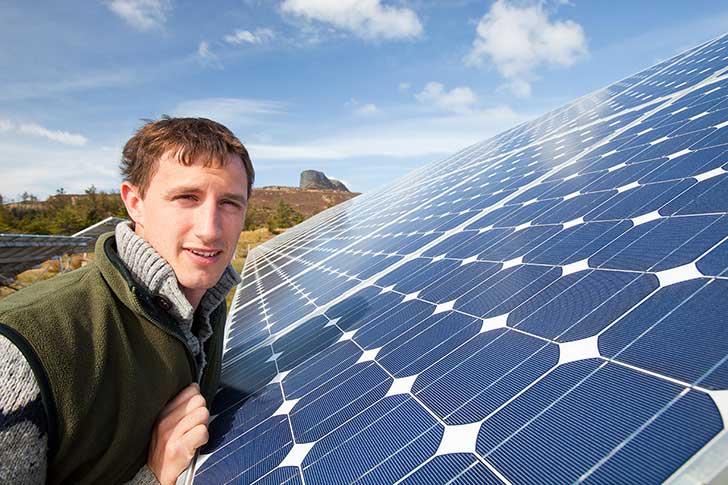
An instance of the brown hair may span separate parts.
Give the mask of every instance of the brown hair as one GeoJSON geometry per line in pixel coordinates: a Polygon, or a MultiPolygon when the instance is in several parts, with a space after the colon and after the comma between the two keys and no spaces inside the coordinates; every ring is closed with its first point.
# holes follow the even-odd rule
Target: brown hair
{"type": "Polygon", "coordinates": [[[206,118],[174,118],[164,115],[159,121],[147,121],[124,146],[120,167],[123,179],[139,188],[141,197],[144,197],[149,184],[157,169],[159,159],[168,152],[173,151],[174,155],[181,164],[189,167],[199,156],[204,156],[204,167],[225,166],[230,155],[238,155],[242,160],[247,177],[247,194],[250,198],[254,177],[254,170],[247,150],[237,137],[227,128],[221,124],[206,118]]]}

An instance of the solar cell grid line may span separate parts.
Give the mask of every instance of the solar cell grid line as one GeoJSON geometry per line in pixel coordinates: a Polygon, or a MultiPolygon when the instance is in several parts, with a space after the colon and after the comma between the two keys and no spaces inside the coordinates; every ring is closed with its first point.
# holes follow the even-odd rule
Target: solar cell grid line
{"type": "MultiPolygon", "coordinates": [[[[513,213],[490,211],[496,218],[501,227],[468,228],[469,220],[409,254],[411,260],[387,267],[323,307],[325,314],[284,327],[295,348],[307,348],[315,341],[317,318],[333,322],[380,367],[403,370],[399,354],[450,334],[448,352],[416,369],[405,366],[399,382],[390,386],[406,393],[384,396],[331,432],[266,461],[255,461],[262,469],[255,476],[278,483],[294,476],[315,483],[342,472],[342,462],[349,453],[367,449],[348,478],[384,482],[431,477],[478,476],[480,481],[528,483],[548,481],[626,482],[637,476],[660,482],[671,475],[693,477],[696,471],[709,478],[719,460],[710,460],[708,452],[725,440],[725,396],[726,341],[719,323],[727,308],[716,296],[725,291],[727,265],[719,262],[727,243],[722,220],[728,212],[722,182],[720,115],[701,129],[714,129],[708,136],[683,136],[700,130],[684,129],[695,120],[673,122],[676,112],[659,120],[659,110],[685,98],[686,109],[702,104],[688,96],[703,89],[698,85],[679,90],[620,133],[648,120],[676,125],[660,143],[632,143],[640,151],[628,152],[627,134],[615,149],[630,155],[629,164],[608,159],[613,147],[595,143],[570,159],[572,164],[583,162],[573,174],[552,178],[548,189],[531,192],[536,197],[517,203],[517,197],[547,181],[562,166],[550,166],[546,177],[530,182],[502,207],[513,213]],[[469,290],[481,298],[496,289],[502,293],[516,276],[533,280],[523,291],[504,293],[506,314],[468,313],[469,290]],[[452,237],[470,231],[475,239],[501,230],[500,239],[488,241],[474,259],[433,252],[452,237]],[[420,270],[384,289],[385,279],[421,259],[448,270],[433,277],[420,270]],[[518,211],[544,200],[557,200],[571,188],[588,188],[585,194],[567,195],[555,206],[519,218],[518,211]],[[569,201],[602,193],[611,196],[595,200],[590,213],[574,212],[569,201]],[[404,319],[403,307],[434,308],[430,320],[404,319]],[[461,284],[450,294],[442,288],[466,275],[480,279],[471,289],[461,284]],[[705,342],[683,322],[696,316],[712,341],[705,342]],[[689,351],[677,355],[669,344],[678,338],[689,351]],[[471,365],[477,370],[475,385],[462,380],[471,365]],[[686,365],[672,367],[656,349],[686,365]],[[437,333],[445,321],[461,331],[437,333]],[[548,270],[537,278],[529,277],[530,268],[548,270]],[[698,155],[672,155],[695,147],[698,155]],[[498,355],[512,359],[497,369],[498,355]],[[593,293],[594,288],[605,288],[607,299],[593,293]],[[382,430],[397,429],[399,442],[382,430]],[[383,305],[389,294],[403,300],[383,305]],[[422,400],[412,408],[407,394],[422,400]],[[372,315],[370,320],[357,320],[360,313],[372,315]],[[683,433],[681,443],[675,442],[674,433],[683,433]],[[398,410],[409,410],[409,422],[398,410]],[[526,234],[542,234],[530,242],[526,234]],[[596,433],[584,432],[587,422],[596,433]],[[702,159],[700,167],[685,168],[702,159]],[[669,447],[646,446],[657,442],[669,447]],[[599,434],[599,443],[588,438],[599,434]]],[[[336,259],[371,238],[343,237],[344,245],[289,254],[293,246],[262,248],[248,264],[261,258],[301,293],[318,296],[302,286],[316,283],[304,270],[334,282],[351,271],[336,259]]],[[[301,430],[292,424],[306,415],[314,428],[326,422],[316,417],[329,400],[305,403],[287,401],[288,439],[282,431],[286,417],[258,413],[273,453],[280,452],[301,430]]],[[[330,355],[327,349],[294,367],[280,381],[281,389],[301,382],[306,368],[330,355]]],[[[284,284],[260,299],[275,306],[288,302],[284,284]]],[[[228,457],[227,466],[258,455],[248,448],[228,457]]],[[[356,362],[331,358],[327,365],[346,373],[356,362]]],[[[240,417],[265,401],[253,397],[235,412],[240,417]]],[[[351,391],[349,380],[330,387],[327,397],[351,391]]],[[[419,194],[436,193],[446,176],[419,194]]],[[[386,223],[373,226],[379,235],[388,234],[386,223]]],[[[273,360],[291,358],[284,352],[273,360]]],[[[423,207],[428,201],[414,198],[423,207]]]]}

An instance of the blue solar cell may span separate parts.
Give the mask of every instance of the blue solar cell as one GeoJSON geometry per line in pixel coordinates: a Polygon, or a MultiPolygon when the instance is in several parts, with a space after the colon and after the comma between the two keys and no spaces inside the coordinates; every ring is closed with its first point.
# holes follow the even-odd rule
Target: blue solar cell
{"type": "Polygon", "coordinates": [[[496,243],[514,232],[514,229],[493,228],[495,229],[483,229],[483,232],[478,231],[478,234],[466,244],[462,245],[454,250],[447,253],[447,257],[458,259],[468,259],[481,253],[496,243]]]}
{"type": "Polygon", "coordinates": [[[401,333],[407,330],[429,316],[435,309],[434,305],[418,300],[410,300],[395,307],[388,313],[382,316],[365,324],[355,335],[354,340],[365,349],[372,349],[381,347],[393,339],[401,333]]]}
{"type": "Polygon", "coordinates": [[[658,220],[634,227],[589,259],[590,266],[594,267],[646,271],[659,271],[691,262],[699,257],[728,234],[728,225],[717,216],[697,216],[693,217],[676,217],[658,220]]]}
{"type": "Polygon", "coordinates": [[[540,217],[536,218],[534,222],[538,224],[561,224],[569,222],[584,216],[590,212],[600,207],[614,196],[615,190],[591,193],[580,195],[570,199],[561,201],[551,210],[540,217]]]}
{"type": "Polygon", "coordinates": [[[288,421],[285,415],[271,417],[251,429],[247,429],[234,440],[228,443],[211,454],[207,461],[197,471],[196,482],[203,484],[219,484],[235,480],[238,483],[251,483],[275,468],[293,446],[288,421]]]}
{"type": "Polygon", "coordinates": [[[524,257],[524,263],[559,264],[568,264],[588,258],[632,227],[631,223],[624,221],[620,222],[600,222],[581,224],[562,231],[549,241],[549,244],[540,246],[524,257]]]}
{"type": "Polygon", "coordinates": [[[584,217],[585,220],[609,220],[628,219],[658,210],[666,204],[687,190],[695,183],[691,180],[681,180],[649,184],[626,191],[616,195],[604,205],[603,210],[598,209],[591,214],[584,217]]]}
{"type": "Polygon", "coordinates": [[[431,261],[431,259],[423,258],[418,258],[407,262],[398,268],[376,281],[377,286],[386,287],[397,284],[401,281],[409,276],[417,274],[423,270],[431,261]]]}
{"type": "Polygon", "coordinates": [[[367,305],[381,293],[380,289],[372,286],[368,286],[346,299],[333,306],[326,311],[326,315],[331,319],[339,318],[351,312],[357,311],[367,305]]]}
{"type": "Polygon", "coordinates": [[[728,142],[728,127],[723,127],[718,129],[706,130],[708,134],[690,147],[691,149],[696,150],[703,148],[718,146],[725,146],[728,142]]]}
{"type": "MultiPolygon", "coordinates": [[[[544,481],[555,483],[573,483],[591,471],[603,457],[626,440],[658,412],[678,397],[683,388],[673,383],[615,365],[606,364],[553,402],[531,403],[529,411],[538,411],[528,417],[529,421],[522,427],[516,429],[514,422],[508,426],[509,436],[494,446],[485,446],[481,439],[489,428],[482,428],[478,439],[478,450],[511,480],[520,483],[533,483],[544,481]],[[578,448],[579,453],[569,453],[578,448]]],[[[521,397],[525,400],[538,398],[538,394],[528,392],[521,397]]],[[[647,470],[652,470],[658,464],[645,462],[641,465],[647,470]]]]}
{"type": "Polygon", "coordinates": [[[586,188],[583,192],[592,192],[613,189],[626,186],[637,181],[644,175],[656,170],[664,163],[664,159],[658,159],[644,162],[640,162],[613,169],[603,175],[597,180],[586,188]]]}
{"type": "Polygon", "coordinates": [[[395,286],[394,290],[407,294],[419,291],[456,269],[462,263],[449,259],[436,261],[427,260],[428,264],[415,273],[399,281],[395,286]]]}
{"type": "Polygon", "coordinates": [[[209,433],[211,438],[201,450],[202,453],[208,453],[232,441],[244,431],[254,428],[273,415],[283,402],[280,386],[273,384],[266,387],[253,394],[245,394],[234,388],[224,387],[215,397],[215,404],[210,411],[215,417],[209,425],[209,433]]]}
{"type": "Polygon", "coordinates": [[[463,424],[477,421],[484,418],[556,364],[558,360],[558,351],[555,345],[513,331],[495,330],[480,335],[465,344],[422,373],[411,390],[422,402],[448,424],[463,424]]]}
{"type": "Polygon", "coordinates": [[[402,333],[382,348],[378,355],[377,359],[383,367],[395,377],[402,377],[415,375],[423,371],[464,343],[480,331],[482,324],[480,320],[453,312],[448,312],[431,316],[417,325],[402,333]]]}
{"type": "Polygon", "coordinates": [[[374,257],[374,263],[368,266],[362,271],[357,274],[358,278],[364,280],[369,278],[400,261],[402,258],[402,256],[394,256],[378,257],[374,257]]]}
{"type": "Polygon", "coordinates": [[[710,213],[724,213],[728,212],[728,175],[724,174],[700,182],[696,184],[690,189],[665,207],[663,212],[668,215],[676,214],[681,215],[701,214],[710,213]]]}
{"type": "Polygon", "coordinates": [[[478,235],[478,231],[463,231],[452,235],[446,239],[423,253],[423,257],[435,257],[448,254],[450,252],[454,252],[459,246],[469,247],[471,244],[471,240],[478,235]]]}
{"type": "Polygon", "coordinates": [[[614,354],[617,360],[635,365],[685,382],[706,385],[706,381],[710,382],[710,388],[728,389],[728,381],[721,382],[709,379],[715,365],[721,365],[728,355],[728,329],[725,324],[725,318],[728,313],[728,282],[721,280],[710,281],[701,278],[678,285],[671,286],[661,290],[650,300],[650,304],[639,307],[635,312],[635,317],[626,319],[615,326],[613,335],[605,334],[605,349],[616,350],[613,342],[631,337],[630,342],[614,354]],[[642,316],[645,323],[626,326],[638,316],[642,316]],[[675,291],[680,291],[683,299],[670,302],[665,299],[675,297],[675,291]],[[690,293],[698,284],[702,286],[696,293],[690,293]],[[640,328],[644,328],[643,332],[634,334],[640,328]]]}
{"type": "Polygon", "coordinates": [[[247,394],[251,394],[256,392],[267,384],[277,373],[274,361],[269,361],[273,354],[270,347],[262,347],[223,367],[222,374],[222,384],[234,387],[247,394]]]}
{"type": "MultiPolygon", "coordinates": [[[[349,312],[344,315],[337,321],[336,325],[343,330],[348,331],[359,328],[370,321],[375,320],[381,315],[388,312],[402,301],[402,296],[396,293],[386,293],[376,297],[357,306],[349,312]]],[[[358,297],[354,296],[348,299],[358,299],[358,297]]]]}
{"type": "Polygon", "coordinates": [[[560,231],[560,226],[553,225],[549,226],[540,226],[524,228],[499,240],[478,254],[478,259],[488,261],[507,261],[523,255],[539,245],[560,231]]]}
{"type": "Polygon", "coordinates": [[[563,197],[573,193],[584,189],[603,176],[607,171],[602,171],[600,172],[593,172],[578,176],[574,178],[563,181],[547,192],[539,197],[542,199],[563,197]]]}
{"type": "Polygon", "coordinates": [[[276,354],[280,354],[277,359],[278,371],[290,370],[332,344],[338,340],[342,333],[336,326],[327,326],[330,320],[322,315],[308,320],[276,340],[272,345],[273,350],[276,354]]]}
{"type": "Polygon", "coordinates": [[[317,442],[303,463],[303,474],[307,483],[373,483],[392,483],[401,478],[435,452],[443,431],[433,417],[410,397],[405,395],[398,395],[383,399],[344,425],[317,442]]]}
{"type": "Polygon", "coordinates": [[[508,325],[550,339],[562,341],[577,340],[595,335],[657,288],[658,282],[655,276],[632,273],[596,270],[581,272],[561,278],[509,314],[508,325]]]}
{"type": "Polygon", "coordinates": [[[499,219],[494,224],[495,227],[515,227],[536,220],[538,216],[550,210],[560,202],[559,198],[550,200],[538,201],[528,205],[525,205],[499,219]]]}
{"type": "Polygon", "coordinates": [[[465,293],[471,290],[475,285],[491,276],[500,269],[500,265],[496,263],[473,262],[462,266],[457,267],[420,292],[419,297],[424,300],[435,303],[441,303],[450,301],[456,299],[465,293]]]}
{"type": "Polygon", "coordinates": [[[625,483],[629,482],[650,483],[662,483],[679,467],[702,448],[706,443],[722,429],[723,424],[718,411],[710,398],[704,393],[690,391],[675,401],[643,430],[623,446],[607,461],[593,471],[585,478],[584,483],[625,483]],[[679,440],[673,439],[676,434],[680,436],[679,440]]]}
{"type": "Polygon", "coordinates": [[[313,358],[300,365],[284,378],[282,385],[287,399],[298,399],[313,391],[326,382],[356,363],[363,352],[352,341],[348,340],[330,347],[313,358]]]}
{"type": "Polygon", "coordinates": [[[378,366],[370,362],[358,364],[347,369],[321,385],[301,399],[290,413],[290,420],[296,442],[310,442],[318,440],[382,398],[390,387],[392,379],[378,366]]]}

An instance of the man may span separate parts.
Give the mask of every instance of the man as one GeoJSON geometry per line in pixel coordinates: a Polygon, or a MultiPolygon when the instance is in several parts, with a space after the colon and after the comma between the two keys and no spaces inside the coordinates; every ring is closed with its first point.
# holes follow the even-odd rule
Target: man
{"type": "Polygon", "coordinates": [[[207,119],[165,117],[140,128],[123,149],[121,196],[133,223],[123,223],[97,241],[95,261],[80,269],[40,283],[0,301],[0,483],[148,483],[173,483],[190,462],[197,448],[207,441],[208,408],[219,382],[226,294],[240,280],[230,264],[241,231],[254,176],[251,161],[242,143],[224,126],[207,119]]]}

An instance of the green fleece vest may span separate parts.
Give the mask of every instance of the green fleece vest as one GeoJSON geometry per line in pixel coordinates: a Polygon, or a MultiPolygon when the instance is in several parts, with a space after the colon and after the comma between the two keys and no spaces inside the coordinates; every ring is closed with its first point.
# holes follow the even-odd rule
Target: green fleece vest
{"type": "MultiPolygon", "coordinates": [[[[157,416],[166,403],[192,382],[197,374],[196,363],[176,322],[155,303],[154,298],[135,283],[117,255],[113,233],[100,237],[96,245],[96,259],[85,267],[34,285],[0,301],[0,332],[16,344],[32,367],[39,385],[49,424],[48,483],[121,483],[131,479],[146,462],[149,442],[157,416]]],[[[210,404],[219,382],[226,308],[224,302],[209,316],[214,335],[204,344],[208,362],[201,383],[202,393],[210,404]]]]}

